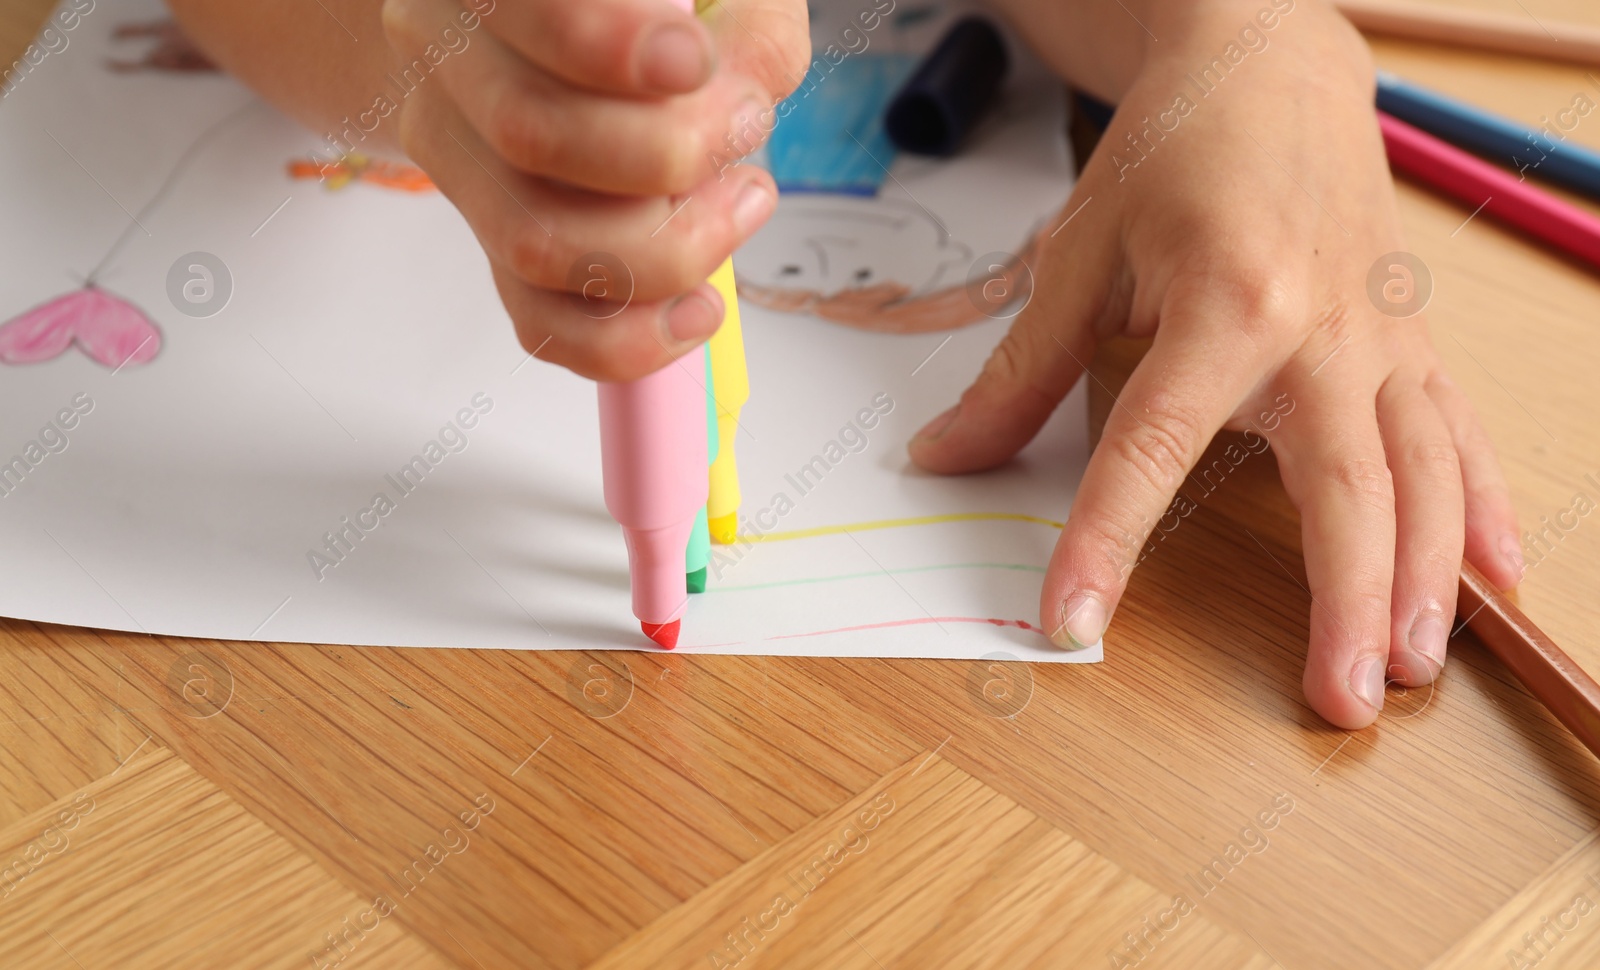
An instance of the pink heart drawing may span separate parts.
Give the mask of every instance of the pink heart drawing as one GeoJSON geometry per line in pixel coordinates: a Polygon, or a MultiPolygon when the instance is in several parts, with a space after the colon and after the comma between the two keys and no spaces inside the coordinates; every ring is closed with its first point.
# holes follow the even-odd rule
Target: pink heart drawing
{"type": "Polygon", "coordinates": [[[55,358],[75,342],[81,351],[104,366],[118,368],[127,364],[142,364],[154,358],[161,348],[160,330],[135,306],[92,285],[57,298],[27,311],[0,325],[0,363],[11,364],[35,363],[55,358]]]}

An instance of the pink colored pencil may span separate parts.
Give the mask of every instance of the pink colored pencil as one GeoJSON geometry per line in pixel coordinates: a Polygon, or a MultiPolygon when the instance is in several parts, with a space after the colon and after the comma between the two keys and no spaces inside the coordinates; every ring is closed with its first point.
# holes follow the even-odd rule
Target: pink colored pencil
{"type": "Polygon", "coordinates": [[[1508,172],[1380,111],[1378,117],[1390,164],[1396,172],[1407,174],[1479,211],[1600,268],[1600,219],[1524,182],[1508,172]]]}

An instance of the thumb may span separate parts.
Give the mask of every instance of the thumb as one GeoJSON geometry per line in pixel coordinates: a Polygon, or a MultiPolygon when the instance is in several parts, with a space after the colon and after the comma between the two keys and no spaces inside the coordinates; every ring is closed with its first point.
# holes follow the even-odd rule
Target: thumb
{"type": "Polygon", "coordinates": [[[911,459],[920,467],[939,474],[956,474],[985,470],[1001,464],[1027,445],[1076,383],[1094,353],[1094,324],[1107,302],[1115,269],[1117,247],[1106,243],[1108,236],[1092,216],[1093,196],[1084,200],[1070,199],[1056,223],[1041,230],[1038,265],[1031,268],[1034,293],[958,403],[930,421],[908,444],[911,459]]]}

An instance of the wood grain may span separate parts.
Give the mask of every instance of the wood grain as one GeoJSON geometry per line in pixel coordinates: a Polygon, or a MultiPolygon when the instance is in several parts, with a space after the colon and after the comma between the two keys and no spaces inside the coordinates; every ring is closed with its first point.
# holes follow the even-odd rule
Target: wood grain
{"type": "Polygon", "coordinates": [[[921,752],[853,797],[649,924],[592,966],[597,970],[651,966],[852,967],[897,966],[1034,967],[1098,963],[1120,953],[1149,966],[1242,968],[1271,966],[1271,960],[1247,939],[1232,936],[1206,920],[1198,904],[1185,908],[931,752],[921,752]]]}
{"type": "Polygon", "coordinates": [[[69,960],[81,966],[217,967],[224,966],[303,967],[309,955],[334,946],[332,933],[348,951],[347,966],[439,968],[448,964],[397,928],[374,922],[372,932],[349,935],[340,914],[360,914],[361,901],[166,749],[146,739],[104,776],[0,829],[0,934],[8,967],[54,967],[69,960]]]}
{"type": "MultiPolygon", "coordinates": [[[[773,897],[885,792],[895,806],[814,892],[751,947],[740,966],[1115,966],[1119,946],[1128,967],[1503,967],[1516,939],[1566,912],[1599,868],[1600,766],[1471,636],[1458,637],[1436,688],[1391,694],[1382,720],[1353,736],[1326,727],[1304,706],[1299,685],[1309,610],[1296,517],[1265,454],[1236,467],[1145,559],[1107,637],[1107,662],[1088,669],[1030,665],[388,649],[187,641],[0,620],[0,862],[25,853],[81,791],[96,799],[71,841],[0,903],[0,962],[25,966],[429,966],[553,968],[709,965],[716,942],[771,910],[773,897]],[[383,900],[393,909],[369,932],[352,931],[343,963],[323,935],[357,924],[383,900]],[[1148,929],[1182,895],[1195,905],[1171,932],[1148,929]],[[1262,819],[1281,796],[1294,805],[1268,829],[1262,819]]],[[[1525,528],[1541,529],[1600,473],[1600,281],[1590,273],[1408,185],[1398,191],[1410,246],[1434,271],[1433,337],[1500,448],[1525,528]]],[[[1535,125],[1599,83],[1573,67],[1381,40],[1374,45],[1383,66],[1535,125]]],[[[1533,558],[1519,605],[1587,670],[1600,671],[1593,596],[1600,579],[1600,521],[1587,517],[1533,558]]],[[[1093,412],[1102,419],[1141,348],[1111,344],[1095,359],[1093,412]]],[[[1594,966],[1600,916],[1586,916],[1539,966],[1594,966]]],[[[0,10],[0,39],[28,37],[46,6],[19,0],[0,10]]],[[[1600,24],[1587,0],[1528,0],[1529,15],[1600,24]]],[[[1600,114],[1568,136],[1600,148],[1600,114]]],[[[1506,11],[1500,0],[1462,0],[1460,6],[1506,11]]]]}
{"type": "Polygon", "coordinates": [[[1582,970],[1600,965],[1600,932],[1594,932],[1594,923],[1600,916],[1600,833],[1593,833],[1575,845],[1551,867],[1430,965],[1430,970],[1466,970],[1483,966],[1514,967],[1538,967],[1544,970],[1582,970]]]}

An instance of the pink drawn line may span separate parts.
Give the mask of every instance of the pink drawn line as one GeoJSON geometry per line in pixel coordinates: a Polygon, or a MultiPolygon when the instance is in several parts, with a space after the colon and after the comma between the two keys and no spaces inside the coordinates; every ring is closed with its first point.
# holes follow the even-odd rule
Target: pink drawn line
{"type": "MultiPolygon", "coordinates": [[[[1044,635],[1042,630],[1023,620],[1009,620],[993,618],[963,617],[921,617],[803,633],[778,635],[765,638],[771,640],[811,637],[839,633],[910,626],[926,624],[962,623],[987,624],[999,627],[1015,627],[1044,635]]],[[[740,645],[748,641],[685,646],[684,650],[704,649],[740,645]]]]}
{"type": "Polygon", "coordinates": [[[807,633],[780,635],[765,638],[771,640],[806,637],[837,633],[908,626],[932,623],[936,624],[949,623],[977,623],[988,624],[1000,627],[1014,627],[1041,633],[1042,631],[1023,620],[1008,620],[993,618],[959,617],[924,617],[847,627],[807,633]]]}

